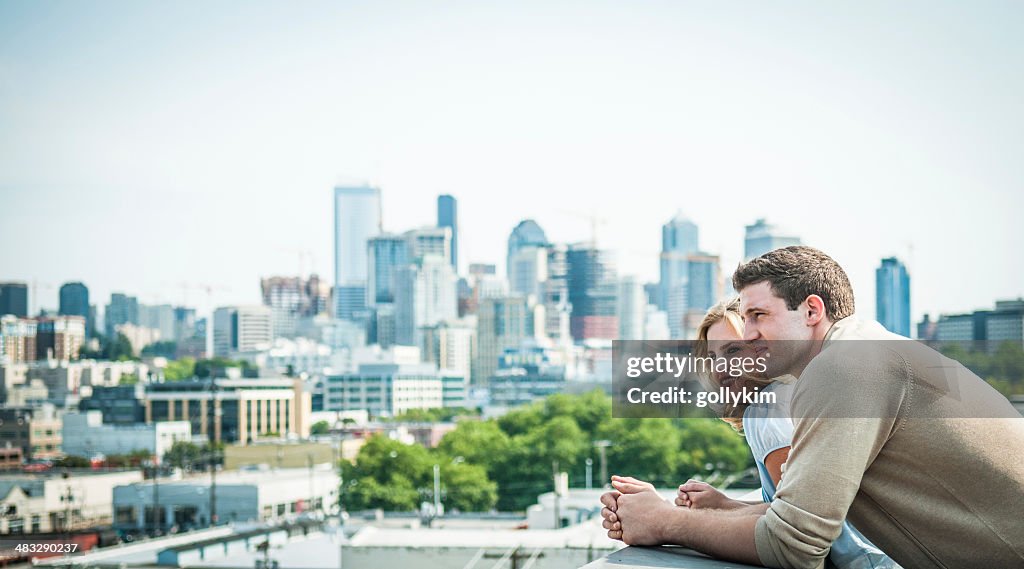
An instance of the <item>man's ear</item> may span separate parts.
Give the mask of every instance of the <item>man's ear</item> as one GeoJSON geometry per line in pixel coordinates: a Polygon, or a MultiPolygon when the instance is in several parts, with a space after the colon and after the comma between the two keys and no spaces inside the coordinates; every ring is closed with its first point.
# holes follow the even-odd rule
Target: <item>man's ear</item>
{"type": "Polygon", "coordinates": [[[817,295],[809,295],[805,301],[805,312],[804,314],[805,320],[808,326],[814,326],[826,318],[826,313],[823,300],[817,295]]]}

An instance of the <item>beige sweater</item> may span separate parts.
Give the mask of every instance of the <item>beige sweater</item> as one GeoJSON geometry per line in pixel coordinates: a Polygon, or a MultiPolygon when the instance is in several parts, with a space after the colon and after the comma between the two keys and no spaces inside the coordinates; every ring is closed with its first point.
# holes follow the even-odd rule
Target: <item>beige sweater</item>
{"type": "Polygon", "coordinates": [[[795,427],[793,444],[784,476],[771,507],[756,525],[755,542],[762,563],[771,567],[822,567],[832,542],[838,535],[846,517],[868,538],[905,568],[1024,567],[1024,421],[1005,398],[957,363],[916,342],[890,334],[877,324],[849,318],[834,324],[821,350],[795,384],[791,410],[795,427]]]}

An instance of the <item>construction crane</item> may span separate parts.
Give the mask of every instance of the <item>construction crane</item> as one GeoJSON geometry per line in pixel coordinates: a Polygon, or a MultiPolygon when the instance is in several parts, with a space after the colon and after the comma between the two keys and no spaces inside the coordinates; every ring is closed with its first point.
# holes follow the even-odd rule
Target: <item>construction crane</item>
{"type": "Polygon", "coordinates": [[[571,210],[558,210],[559,213],[587,220],[590,226],[590,239],[589,241],[592,247],[597,248],[597,244],[598,226],[608,224],[609,220],[603,216],[599,216],[593,209],[589,214],[571,210]]]}

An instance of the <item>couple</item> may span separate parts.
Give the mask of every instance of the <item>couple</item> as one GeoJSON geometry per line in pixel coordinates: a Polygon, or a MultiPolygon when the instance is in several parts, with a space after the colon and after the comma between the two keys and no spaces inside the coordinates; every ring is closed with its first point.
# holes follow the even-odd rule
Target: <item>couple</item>
{"type": "Polygon", "coordinates": [[[791,383],[760,381],[766,388],[788,392],[792,434],[760,409],[730,410],[734,424],[740,414],[762,473],[766,503],[750,504],[729,501],[707,485],[692,482],[682,485],[675,506],[663,500],[650,485],[633,479],[613,478],[614,491],[602,495],[604,524],[609,536],[632,545],[682,545],[720,558],[775,567],[822,567],[827,559],[840,567],[883,567],[897,562],[905,567],[1024,567],[1024,524],[1019,520],[1024,499],[1024,421],[1003,397],[961,366],[920,344],[884,331],[878,324],[854,319],[854,295],[845,272],[833,259],[813,248],[798,246],[774,250],[739,267],[733,277],[743,329],[727,306],[719,319],[710,313],[699,346],[722,357],[738,344],[769,351],[767,377],[793,379],[791,383]]]}

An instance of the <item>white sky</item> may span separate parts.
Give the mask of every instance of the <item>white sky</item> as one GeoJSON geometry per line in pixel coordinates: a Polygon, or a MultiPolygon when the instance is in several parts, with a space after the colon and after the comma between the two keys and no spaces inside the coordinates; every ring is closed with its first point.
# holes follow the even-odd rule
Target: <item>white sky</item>
{"type": "Polygon", "coordinates": [[[1024,162],[1024,44],[1018,31],[1024,5],[1018,2],[784,3],[578,2],[495,3],[351,2],[8,2],[0,3],[0,270],[0,279],[36,281],[38,306],[55,307],[60,282],[83,279],[100,306],[113,290],[137,294],[144,301],[200,305],[258,301],[260,275],[314,270],[331,277],[332,185],[364,179],[383,188],[385,228],[393,231],[434,222],[435,195],[450,192],[460,200],[460,260],[502,263],[508,233],[521,218],[534,217],[555,241],[588,238],[590,212],[609,220],[599,228],[600,243],[619,250],[622,271],[655,280],[661,225],[680,209],[700,225],[702,248],[722,255],[727,274],[742,255],[743,225],[765,216],[839,259],[852,276],[861,313],[874,315],[874,269],[883,255],[906,258],[912,274],[913,314],[972,310],[1024,293],[1021,259],[1024,162]],[[209,299],[199,283],[217,287],[209,299]]]}

